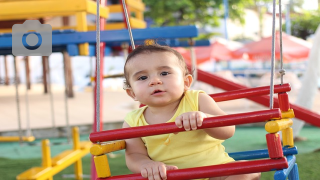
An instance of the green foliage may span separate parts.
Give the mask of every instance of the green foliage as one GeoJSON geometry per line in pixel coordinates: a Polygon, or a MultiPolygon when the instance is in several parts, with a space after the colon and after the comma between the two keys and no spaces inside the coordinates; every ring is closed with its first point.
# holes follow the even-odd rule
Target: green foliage
{"type": "MultiPolygon", "coordinates": [[[[303,14],[296,14],[292,15],[291,20],[291,31],[293,36],[299,37],[303,39],[305,39],[312,34],[314,34],[320,23],[320,12],[319,10],[317,11],[312,11],[306,12],[303,14]]],[[[285,24],[283,27],[284,31],[286,30],[285,24]]]]}
{"type": "MultiPolygon", "coordinates": [[[[183,25],[196,25],[202,27],[205,25],[218,26],[219,24],[219,19],[224,17],[224,9],[223,0],[181,0],[177,1],[167,0],[157,0],[159,1],[151,0],[144,0],[144,2],[147,7],[147,9],[144,16],[153,19],[155,26],[183,25]]],[[[252,4],[254,0],[229,0],[229,16],[231,19],[239,21],[240,23],[244,23],[244,10],[246,6],[252,4]]]]}

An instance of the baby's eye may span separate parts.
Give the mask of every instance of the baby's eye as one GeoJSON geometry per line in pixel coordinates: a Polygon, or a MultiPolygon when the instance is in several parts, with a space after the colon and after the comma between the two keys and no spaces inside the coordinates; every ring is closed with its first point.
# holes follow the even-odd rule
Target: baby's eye
{"type": "Polygon", "coordinates": [[[137,79],[140,80],[146,80],[147,78],[147,76],[141,76],[137,79]]]}
{"type": "Polygon", "coordinates": [[[169,74],[169,72],[161,72],[160,75],[165,76],[169,74]]]}

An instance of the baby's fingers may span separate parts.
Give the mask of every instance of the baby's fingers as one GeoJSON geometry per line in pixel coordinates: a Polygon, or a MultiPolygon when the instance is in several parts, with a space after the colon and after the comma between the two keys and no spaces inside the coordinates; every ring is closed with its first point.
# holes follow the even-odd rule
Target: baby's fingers
{"type": "Polygon", "coordinates": [[[196,130],[197,128],[197,114],[193,113],[192,112],[189,116],[190,121],[189,122],[192,130],[196,130]]]}
{"type": "Polygon", "coordinates": [[[166,170],[167,170],[165,165],[164,164],[160,166],[159,165],[159,170],[160,176],[162,180],[166,180],[167,179],[167,175],[166,170]]]}
{"type": "Polygon", "coordinates": [[[181,128],[184,126],[182,124],[183,116],[178,116],[175,121],[175,123],[177,127],[181,128]]]}
{"type": "Polygon", "coordinates": [[[196,119],[197,122],[197,126],[200,127],[202,126],[203,120],[203,119],[207,117],[204,113],[197,113],[196,117],[197,121],[196,119]]]}
{"type": "Polygon", "coordinates": [[[149,177],[148,176],[148,174],[147,169],[142,169],[141,172],[141,176],[145,178],[149,177]]]}

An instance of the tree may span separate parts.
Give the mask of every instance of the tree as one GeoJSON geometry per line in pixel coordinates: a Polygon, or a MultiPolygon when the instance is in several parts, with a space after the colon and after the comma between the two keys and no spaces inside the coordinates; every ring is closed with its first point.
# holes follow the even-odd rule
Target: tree
{"type": "MultiPolygon", "coordinates": [[[[303,39],[305,39],[312,34],[314,34],[320,23],[320,10],[316,10],[318,11],[311,11],[305,12],[302,14],[295,14],[291,16],[291,31],[293,36],[299,37],[303,39]]],[[[286,30],[285,28],[287,27],[283,26],[284,31],[286,30]]]]}
{"type": "MultiPolygon", "coordinates": [[[[169,0],[145,0],[143,1],[147,7],[147,9],[144,16],[152,19],[154,23],[154,26],[182,25],[188,25],[192,24],[201,27],[206,26],[204,25],[218,26],[220,18],[223,18],[224,12],[223,0],[179,0],[175,1],[169,0]]],[[[234,20],[244,23],[244,10],[247,5],[253,3],[253,0],[229,0],[229,17],[234,20]]]]}

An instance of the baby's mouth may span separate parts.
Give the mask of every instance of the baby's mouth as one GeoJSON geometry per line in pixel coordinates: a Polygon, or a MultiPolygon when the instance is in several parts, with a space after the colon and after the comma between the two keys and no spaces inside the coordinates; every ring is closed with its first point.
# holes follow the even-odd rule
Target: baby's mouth
{"type": "Polygon", "coordinates": [[[159,90],[155,90],[152,94],[152,95],[155,94],[163,92],[164,91],[159,90]]]}

